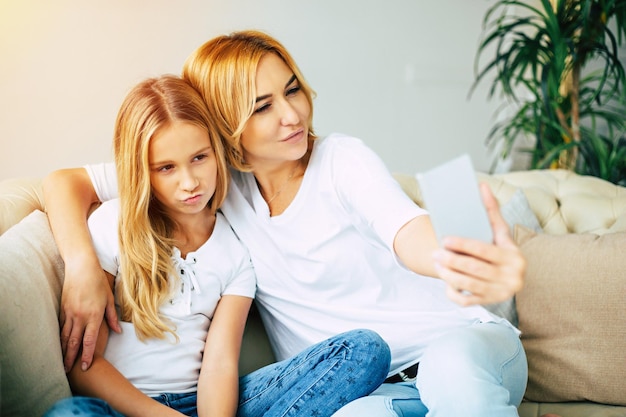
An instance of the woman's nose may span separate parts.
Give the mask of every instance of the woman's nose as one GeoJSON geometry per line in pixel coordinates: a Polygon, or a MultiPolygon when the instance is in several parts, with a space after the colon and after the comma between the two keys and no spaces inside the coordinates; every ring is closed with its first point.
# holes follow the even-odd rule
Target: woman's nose
{"type": "Polygon", "coordinates": [[[295,108],[291,103],[287,101],[283,101],[281,108],[281,124],[286,125],[291,125],[299,123],[300,119],[298,114],[295,108]]]}

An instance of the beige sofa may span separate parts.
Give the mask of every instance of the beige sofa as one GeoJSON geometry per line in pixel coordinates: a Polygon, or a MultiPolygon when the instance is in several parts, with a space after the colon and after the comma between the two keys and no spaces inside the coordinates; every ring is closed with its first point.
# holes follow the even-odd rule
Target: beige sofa
{"type": "MultiPolygon", "coordinates": [[[[580,176],[564,171],[527,171],[496,175],[478,174],[479,179],[490,184],[529,262],[526,286],[512,303],[493,306],[512,320],[518,320],[529,361],[529,380],[525,402],[519,408],[521,417],[536,417],[549,412],[568,417],[595,417],[626,416],[626,223],[626,189],[594,178],[580,176]]],[[[18,178],[0,181],[0,318],[0,415],[37,417],[42,414],[55,400],[71,394],[63,372],[59,345],[57,317],[64,268],[53,241],[43,209],[39,178],[18,178]]],[[[241,367],[244,373],[274,360],[258,316],[252,313],[246,330],[241,367]]],[[[409,195],[421,204],[420,192],[412,176],[398,174],[397,178],[409,195]]]]}

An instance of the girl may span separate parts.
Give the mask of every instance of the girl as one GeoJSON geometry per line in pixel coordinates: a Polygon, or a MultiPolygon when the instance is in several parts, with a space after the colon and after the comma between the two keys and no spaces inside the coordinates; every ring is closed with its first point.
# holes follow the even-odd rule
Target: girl
{"type": "Polygon", "coordinates": [[[328,340],[285,362],[268,366],[242,379],[239,396],[238,360],[244,326],[255,290],[255,276],[248,254],[218,209],[225,197],[229,178],[222,143],[215,134],[203,101],[194,89],[178,77],[165,76],[146,80],[132,89],[121,106],[116,123],[114,139],[115,166],[120,187],[119,200],[110,200],[97,209],[89,219],[89,227],[96,252],[114,293],[121,320],[122,332],[108,334],[106,326],[101,329],[92,366],[86,371],[75,365],[68,374],[72,389],[83,396],[61,401],[49,411],[48,416],[76,415],[93,416],[234,416],[240,403],[239,415],[261,416],[308,415],[329,415],[348,401],[370,392],[382,382],[388,370],[388,351],[384,342],[371,331],[353,331],[328,340]],[[364,379],[365,384],[352,387],[345,383],[353,378],[364,379]]]}
{"type": "MultiPolygon", "coordinates": [[[[221,209],[251,254],[258,282],[257,301],[277,358],[285,358],[323,338],[346,329],[372,327],[389,343],[392,353],[392,366],[388,381],[374,394],[348,404],[336,415],[355,416],[515,417],[526,388],[527,365],[518,330],[505,320],[493,315],[480,305],[508,300],[522,287],[526,262],[510,235],[489,188],[482,188],[494,235],[492,244],[450,236],[439,246],[427,212],[416,205],[406,196],[378,157],[359,139],[339,134],[317,139],[312,126],[312,91],[287,50],[277,40],[261,32],[245,31],[212,39],[196,50],[184,65],[183,76],[200,92],[225,144],[229,164],[233,167],[230,191],[221,209]]],[[[84,170],[56,176],[55,184],[67,191],[58,201],[56,224],[79,234],[87,205],[80,201],[114,192],[115,176],[110,167],[89,166],[95,193],[84,170]],[[61,218],[62,206],[78,214],[72,222],[61,218]]],[[[67,321],[65,335],[79,342],[85,326],[78,327],[67,321]]],[[[80,303],[64,304],[71,316],[101,318],[83,313],[80,303]]],[[[74,293],[86,292],[91,285],[84,282],[74,293]]],[[[78,264],[89,256],[76,256],[78,264]]],[[[104,305],[104,292],[98,297],[104,305]]]]}

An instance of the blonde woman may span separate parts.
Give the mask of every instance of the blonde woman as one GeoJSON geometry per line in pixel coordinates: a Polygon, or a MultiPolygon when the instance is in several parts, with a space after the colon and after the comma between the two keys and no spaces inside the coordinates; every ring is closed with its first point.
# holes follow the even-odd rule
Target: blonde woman
{"type": "Polygon", "coordinates": [[[203,100],[190,85],[178,77],[164,76],[144,81],[131,90],[121,107],[116,123],[114,145],[116,173],[119,180],[119,198],[105,202],[89,219],[89,229],[99,261],[115,294],[122,330],[108,335],[106,325],[100,330],[93,365],[84,371],[79,364],[70,369],[69,378],[73,391],[83,396],[61,401],[48,412],[47,416],[236,416],[245,416],[330,415],[343,404],[371,391],[381,383],[388,370],[388,347],[371,331],[354,331],[331,338],[284,362],[268,366],[239,380],[238,363],[243,330],[256,286],[255,276],[248,253],[218,209],[225,197],[229,178],[222,143],[214,132],[203,100]],[[346,381],[366,378],[369,384],[351,387],[346,381]]]}
{"type": "MultiPolygon", "coordinates": [[[[492,244],[448,236],[439,246],[427,212],[410,201],[377,156],[358,138],[337,134],[317,139],[312,126],[313,92],[287,50],[276,39],[258,31],[242,31],[210,40],[195,51],[184,65],[183,76],[201,93],[225,145],[229,164],[233,167],[231,188],[221,209],[250,253],[258,279],[257,301],[275,352],[281,360],[327,336],[348,329],[367,327],[382,335],[392,351],[391,371],[386,382],[373,395],[352,402],[338,412],[337,416],[397,416],[498,417],[515,416],[526,387],[527,365],[518,330],[507,321],[488,312],[482,305],[506,300],[522,287],[526,261],[510,236],[492,193],[484,186],[483,197],[495,236],[492,244]]],[[[114,190],[115,176],[110,166],[99,169],[91,186],[83,169],[55,176],[54,184],[67,190],[58,207],[77,213],[73,220],[56,218],[65,227],[80,233],[80,222],[86,211],[80,200],[79,192],[95,199],[94,186],[102,199],[114,190]]],[[[78,303],[65,303],[68,314],[79,318],[79,325],[66,324],[66,336],[80,344],[86,322],[98,323],[105,307],[92,316],[78,303]]],[[[69,293],[76,294],[97,286],[97,282],[86,283],[69,293]]],[[[96,301],[105,305],[106,292],[100,292],[96,301]]]]}

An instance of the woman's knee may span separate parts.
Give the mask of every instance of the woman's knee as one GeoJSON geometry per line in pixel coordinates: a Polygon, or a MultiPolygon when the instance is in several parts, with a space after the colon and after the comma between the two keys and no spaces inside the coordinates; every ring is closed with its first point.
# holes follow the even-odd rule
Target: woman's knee
{"type": "Polygon", "coordinates": [[[446,395],[451,392],[457,393],[457,404],[465,403],[468,408],[481,409],[494,407],[496,402],[503,406],[517,406],[521,400],[526,386],[527,365],[524,351],[518,336],[513,330],[502,324],[488,323],[481,323],[444,336],[436,341],[427,348],[420,363],[417,385],[428,407],[438,407],[450,402],[446,395]]]}
{"type": "Polygon", "coordinates": [[[445,368],[454,371],[461,372],[465,370],[482,369],[492,374],[499,374],[508,362],[520,356],[524,356],[521,342],[518,336],[514,331],[503,324],[491,323],[479,323],[444,335],[429,345],[425,351],[420,366],[420,373],[441,373],[441,364],[445,364],[445,368]]]}

